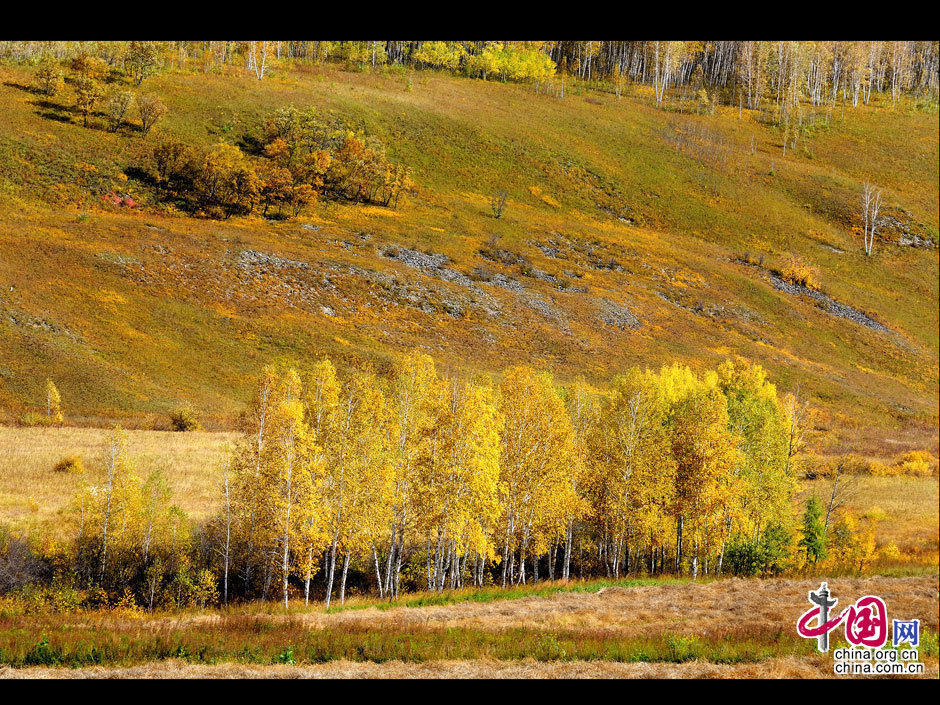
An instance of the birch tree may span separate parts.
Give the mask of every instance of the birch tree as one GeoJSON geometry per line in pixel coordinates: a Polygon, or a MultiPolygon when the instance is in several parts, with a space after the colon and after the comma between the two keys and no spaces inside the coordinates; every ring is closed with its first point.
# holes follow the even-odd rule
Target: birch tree
{"type": "Polygon", "coordinates": [[[435,421],[430,440],[431,461],[426,467],[428,472],[419,488],[420,521],[419,530],[426,540],[428,590],[444,590],[446,580],[452,589],[460,586],[467,559],[472,554],[477,561],[486,561],[496,556],[491,538],[498,512],[499,444],[496,407],[490,391],[480,386],[450,380],[438,387],[435,421]]]}
{"type": "Polygon", "coordinates": [[[879,213],[882,203],[882,191],[869,181],[865,181],[863,185],[862,202],[863,235],[865,252],[867,256],[871,256],[877,227],[879,223],[879,213]]]}
{"type": "Polygon", "coordinates": [[[391,596],[398,595],[401,568],[404,556],[406,535],[412,531],[415,519],[414,510],[417,492],[429,458],[429,434],[434,421],[434,397],[438,379],[433,360],[425,354],[414,352],[397,360],[390,393],[390,430],[394,472],[394,487],[392,503],[392,519],[388,540],[385,577],[385,594],[391,596]]]}
{"type": "Polygon", "coordinates": [[[502,582],[526,583],[525,559],[529,556],[536,558],[548,548],[549,542],[559,534],[567,509],[571,505],[574,488],[569,470],[573,448],[573,430],[562,400],[553,386],[551,375],[545,372],[537,373],[527,366],[517,366],[504,371],[500,392],[500,414],[502,419],[500,468],[501,474],[502,514],[499,537],[502,551],[502,582]],[[518,554],[520,568],[515,573],[515,561],[518,554]]]}

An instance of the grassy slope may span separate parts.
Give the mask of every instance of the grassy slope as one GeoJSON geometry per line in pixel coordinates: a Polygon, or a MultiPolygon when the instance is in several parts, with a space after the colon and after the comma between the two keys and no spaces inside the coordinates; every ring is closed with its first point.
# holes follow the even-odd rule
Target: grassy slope
{"type": "Polygon", "coordinates": [[[246,77],[163,74],[147,81],[172,109],[163,130],[192,142],[236,141],[264,114],[281,104],[314,105],[359,121],[387,143],[391,156],[413,167],[419,192],[397,211],[341,205],[319,207],[299,221],[276,223],[253,218],[219,223],[159,212],[146,185],[119,177],[145,148],[138,136],[82,128],[57,96],[49,106],[27,91],[30,70],[0,66],[0,96],[7,111],[0,129],[0,362],[0,405],[14,414],[37,402],[47,374],[57,380],[71,418],[161,413],[186,398],[219,423],[229,423],[250,392],[252,377],[269,358],[282,356],[306,365],[322,352],[351,361],[365,357],[384,369],[394,352],[424,345],[446,369],[493,372],[523,358],[549,366],[564,380],[581,373],[597,383],[633,364],[656,366],[678,358],[700,368],[737,353],[762,362],[782,389],[799,389],[831,412],[836,426],[866,440],[909,434],[910,444],[936,446],[938,371],[938,252],[879,242],[870,261],[851,232],[861,180],[870,175],[883,186],[890,212],[909,211],[917,232],[938,239],[938,117],[875,106],[833,115],[832,127],[781,158],[779,134],[738,111],[691,117],[653,109],[642,94],[624,98],[588,93],[557,100],[521,87],[418,73],[409,92],[403,78],[304,68],[259,83],[246,77]],[[771,288],[767,275],[734,261],[746,251],[776,267],[792,251],[818,267],[824,291],[885,323],[894,333],[873,332],[771,288]],[[475,291],[427,277],[376,252],[385,243],[447,254],[461,273],[481,266],[516,277],[528,290],[522,296],[484,283],[475,291]],[[586,293],[565,292],[477,254],[495,234],[501,248],[524,254],[535,267],[588,288],[586,293]],[[701,124],[722,142],[717,161],[678,151],[665,140],[677,119],[681,129],[701,124]],[[243,248],[310,263],[312,269],[246,273],[235,265],[243,248]],[[145,205],[143,213],[109,212],[89,199],[88,184],[114,184],[145,205]],[[631,308],[644,325],[625,331],[601,321],[602,298],[631,308]],[[498,185],[508,188],[511,200],[502,221],[489,216],[487,198],[498,185]],[[592,269],[583,254],[588,245],[622,265],[624,272],[592,269]],[[565,259],[548,258],[534,245],[560,236],[573,247],[565,259]],[[636,225],[611,216],[598,206],[628,207],[636,225]],[[548,303],[547,315],[525,304],[532,295],[548,303]],[[422,298],[431,315],[408,303],[407,295],[422,298]],[[453,318],[444,311],[456,300],[466,312],[453,318]],[[489,317],[475,301],[501,309],[489,317]],[[305,222],[323,226],[316,232],[299,227],[305,222]]]}

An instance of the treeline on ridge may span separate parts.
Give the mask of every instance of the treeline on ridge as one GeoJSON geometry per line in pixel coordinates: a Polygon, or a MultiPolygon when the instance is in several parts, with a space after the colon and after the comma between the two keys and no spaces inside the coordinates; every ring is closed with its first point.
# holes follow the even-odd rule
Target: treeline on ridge
{"type": "Polygon", "coordinates": [[[138,83],[160,68],[209,72],[229,66],[242,67],[261,81],[270,70],[285,63],[339,63],[350,69],[373,70],[382,67],[444,70],[470,77],[542,84],[554,78],[609,83],[608,89],[619,94],[624,81],[652,87],[658,104],[667,90],[692,93],[705,88],[724,104],[758,109],[761,101],[770,100],[779,109],[790,93],[817,106],[838,101],[869,104],[873,95],[888,94],[895,104],[904,93],[937,101],[940,60],[939,41],[585,41],[180,41],[158,42],[94,41],[0,41],[0,57],[22,62],[36,62],[46,55],[62,61],[83,55],[95,56],[112,69],[126,71],[138,83]]]}

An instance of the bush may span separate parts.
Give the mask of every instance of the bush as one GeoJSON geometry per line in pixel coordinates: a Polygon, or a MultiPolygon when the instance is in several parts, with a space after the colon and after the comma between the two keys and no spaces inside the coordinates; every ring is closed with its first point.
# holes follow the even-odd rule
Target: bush
{"type": "Polygon", "coordinates": [[[866,469],[860,468],[857,472],[865,473],[880,476],[904,476],[931,477],[937,470],[937,461],[928,451],[909,451],[895,458],[894,462],[890,465],[876,461],[868,461],[866,469]]]}
{"type": "Polygon", "coordinates": [[[785,280],[815,290],[819,289],[818,273],[816,269],[797,256],[791,255],[786,262],[781,272],[781,277],[785,280]]]}
{"type": "Polygon", "coordinates": [[[33,549],[25,539],[4,533],[0,537],[0,595],[40,581],[49,577],[50,567],[47,561],[37,553],[33,549]]]}
{"type": "Polygon", "coordinates": [[[170,417],[171,425],[173,430],[182,432],[191,431],[198,431],[202,430],[202,426],[198,419],[195,411],[189,406],[182,406],[171,412],[170,417]]]}
{"type": "Polygon", "coordinates": [[[77,473],[79,474],[85,472],[81,458],[78,456],[65,456],[54,465],[53,469],[55,472],[70,473],[70,474],[77,473]]]}
{"type": "Polygon", "coordinates": [[[897,474],[904,475],[911,475],[923,477],[929,477],[936,471],[937,465],[937,461],[928,451],[911,451],[904,454],[897,459],[893,467],[897,469],[897,474]]]}
{"type": "Polygon", "coordinates": [[[43,426],[43,427],[52,425],[52,419],[44,415],[33,412],[29,412],[20,417],[20,424],[29,427],[43,426]]]}

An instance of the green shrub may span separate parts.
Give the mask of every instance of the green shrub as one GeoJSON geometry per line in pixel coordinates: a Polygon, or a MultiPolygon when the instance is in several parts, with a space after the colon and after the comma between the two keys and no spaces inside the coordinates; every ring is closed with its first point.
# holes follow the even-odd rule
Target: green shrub
{"type": "Polygon", "coordinates": [[[738,535],[732,539],[727,549],[726,558],[729,572],[735,575],[748,577],[780,575],[784,571],[791,541],[791,536],[784,526],[777,524],[770,524],[757,542],[748,540],[738,535]]]}
{"type": "Polygon", "coordinates": [[[35,427],[39,426],[44,427],[52,425],[52,420],[51,418],[41,414],[33,412],[28,412],[20,418],[20,425],[28,427],[35,427]]]}
{"type": "Polygon", "coordinates": [[[282,652],[274,657],[273,663],[278,664],[296,665],[296,660],[292,646],[287,646],[282,651],[282,652]]]}

